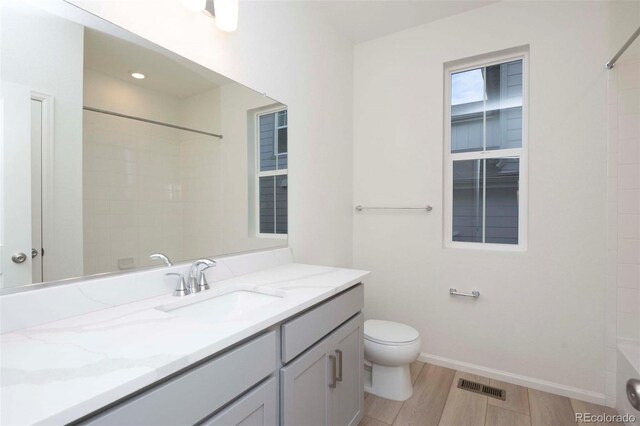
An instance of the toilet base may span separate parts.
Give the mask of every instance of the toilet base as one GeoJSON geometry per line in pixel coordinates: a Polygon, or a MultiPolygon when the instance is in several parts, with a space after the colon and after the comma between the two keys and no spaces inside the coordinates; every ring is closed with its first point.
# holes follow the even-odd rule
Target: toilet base
{"type": "Polygon", "coordinates": [[[384,398],[399,401],[404,401],[410,398],[413,393],[413,388],[409,364],[398,366],[386,366],[372,363],[371,368],[371,382],[365,381],[365,392],[384,398]]]}

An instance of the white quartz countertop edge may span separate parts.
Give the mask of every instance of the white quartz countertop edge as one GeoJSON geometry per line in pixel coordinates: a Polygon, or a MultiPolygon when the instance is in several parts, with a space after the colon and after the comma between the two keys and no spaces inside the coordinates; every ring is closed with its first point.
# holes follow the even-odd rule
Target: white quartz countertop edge
{"type": "MultiPolygon", "coordinates": [[[[155,307],[179,300],[170,296],[162,296],[105,309],[39,326],[2,334],[1,356],[2,376],[0,422],[4,425],[47,424],[55,425],[69,423],[224,350],[361,282],[369,273],[364,271],[299,264],[294,263],[218,282],[208,291],[213,292],[235,285],[270,287],[284,290],[294,295],[286,302],[275,304],[258,312],[246,321],[219,325],[206,324],[158,311],[155,307]],[[50,367],[47,362],[57,356],[54,350],[60,348],[68,360],[65,366],[50,367]],[[63,374],[66,368],[81,371],[79,379],[63,377],[51,378],[59,369],[63,374]],[[152,346],[147,346],[134,337],[141,330],[146,336],[139,336],[152,346]],[[80,358],[81,367],[76,368],[72,361],[76,355],[80,358]],[[124,368],[113,367],[113,362],[121,362],[124,368]],[[145,359],[152,360],[151,367],[144,364],[145,359]],[[132,355],[127,359],[127,350],[131,346],[132,355]],[[189,332],[182,334],[175,334],[186,328],[189,332]],[[170,347],[171,354],[161,353],[170,347]],[[153,353],[158,344],[158,354],[153,353]]],[[[188,297],[202,297],[202,293],[188,297]]]]}

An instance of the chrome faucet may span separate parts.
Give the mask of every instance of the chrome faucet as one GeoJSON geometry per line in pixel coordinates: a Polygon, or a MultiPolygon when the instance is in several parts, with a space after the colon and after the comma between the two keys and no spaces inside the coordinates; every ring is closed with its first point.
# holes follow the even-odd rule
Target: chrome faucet
{"type": "Polygon", "coordinates": [[[167,256],[161,253],[154,253],[156,254],[152,254],[148,257],[153,260],[161,260],[165,263],[167,267],[169,267],[173,266],[173,264],[167,256]]]}
{"type": "Polygon", "coordinates": [[[196,293],[210,288],[207,282],[206,277],[203,271],[211,267],[216,266],[216,262],[210,259],[206,258],[202,258],[194,261],[189,270],[189,282],[188,286],[191,293],[196,293]],[[202,270],[198,271],[199,267],[203,265],[206,265],[202,270]]]}

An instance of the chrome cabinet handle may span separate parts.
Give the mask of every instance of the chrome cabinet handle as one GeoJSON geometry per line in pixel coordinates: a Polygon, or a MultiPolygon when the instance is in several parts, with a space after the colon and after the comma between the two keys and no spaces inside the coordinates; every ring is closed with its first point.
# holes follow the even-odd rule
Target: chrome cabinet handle
{"type": "Polygon", "coordinates": [[[12,255],[11,259],[14,263],[19,264],[24,263],[27,259],[27,257],[25,253],[14,253],[16,254],[12,255]]]}
{"type": "Polygon", "coordinates": [[[329,359],[331,363],[332,379],[331,383],[329,384],[329,388],[336,388],[337,383],[336,368],[336,357],[332,355],[329,355],[329,359]]]}
{"type": "Polygon", "coordinates": [[[342,381],[343,379],[343,354],[342,350],[335,350],[336,356],[337,354],[338,372],[336,378],[337,381],[342,381]]]}
{"type": "Polygon", "coordinates": [[[33,258],[37,257],[39,253],[37,252],[39,251],[34,248],[32,248],[31,253],[31,257],[33,258]]]}

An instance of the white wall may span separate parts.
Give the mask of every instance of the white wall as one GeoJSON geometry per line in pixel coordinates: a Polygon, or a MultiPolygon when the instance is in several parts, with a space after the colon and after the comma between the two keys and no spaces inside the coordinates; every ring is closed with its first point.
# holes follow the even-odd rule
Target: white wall
{"type": "Polygon", "coordinates": [[[238,32],[228,34],[218,31],[212,21],[202,14],[189,13],[175,0],[109,1],[73,0],[76,4],[181,55],[262,92],[289,106],[290,158],[291,164],[289,190],[290,228],[290,244],[298,261],[347,266],[351,264],[352,239],[352,44],[317,17],[304,2],[241,2],[238,32]]]}
{"type": "Polygon", "coordinates": [[[533,386],[604,403],[604,373],[606,237],[606,73],[602,65],[633,31],[636,4],[624,2],[502,2],[355,46],[354,61],[354,124],[355,204],[376,205],[435,205],[432,213],[359,213],[354,220],[354,267],[373,270],[367,286],[366,316],[403,321],[416,327],[422,335],[424,359],[513,380],[533,386]],[[526,44],[530,47],[528,251],[516,253],[443,248],[443,63],[526,44]],[[447,293],[450,286],[462,291],[480,290],[479,300],[453,298],[447,293]]]}
{"type": "MultiPolygon", "coordinates": [[[[52,280],[81,275],[82,269],[82,115],[82,88],[83,68],[82,64],[83,42],[83,28],[19,2],[8,2],[3,5],[2,28],[2,79],[28,86],[33,91],[43,92],[54,97],[54,131],[53,204],[53,218],[49,227],[53,241],[45,238],[45,280],[52,280]]],[[[5,283],[12,286],[17,283],[5,283]]]]}

